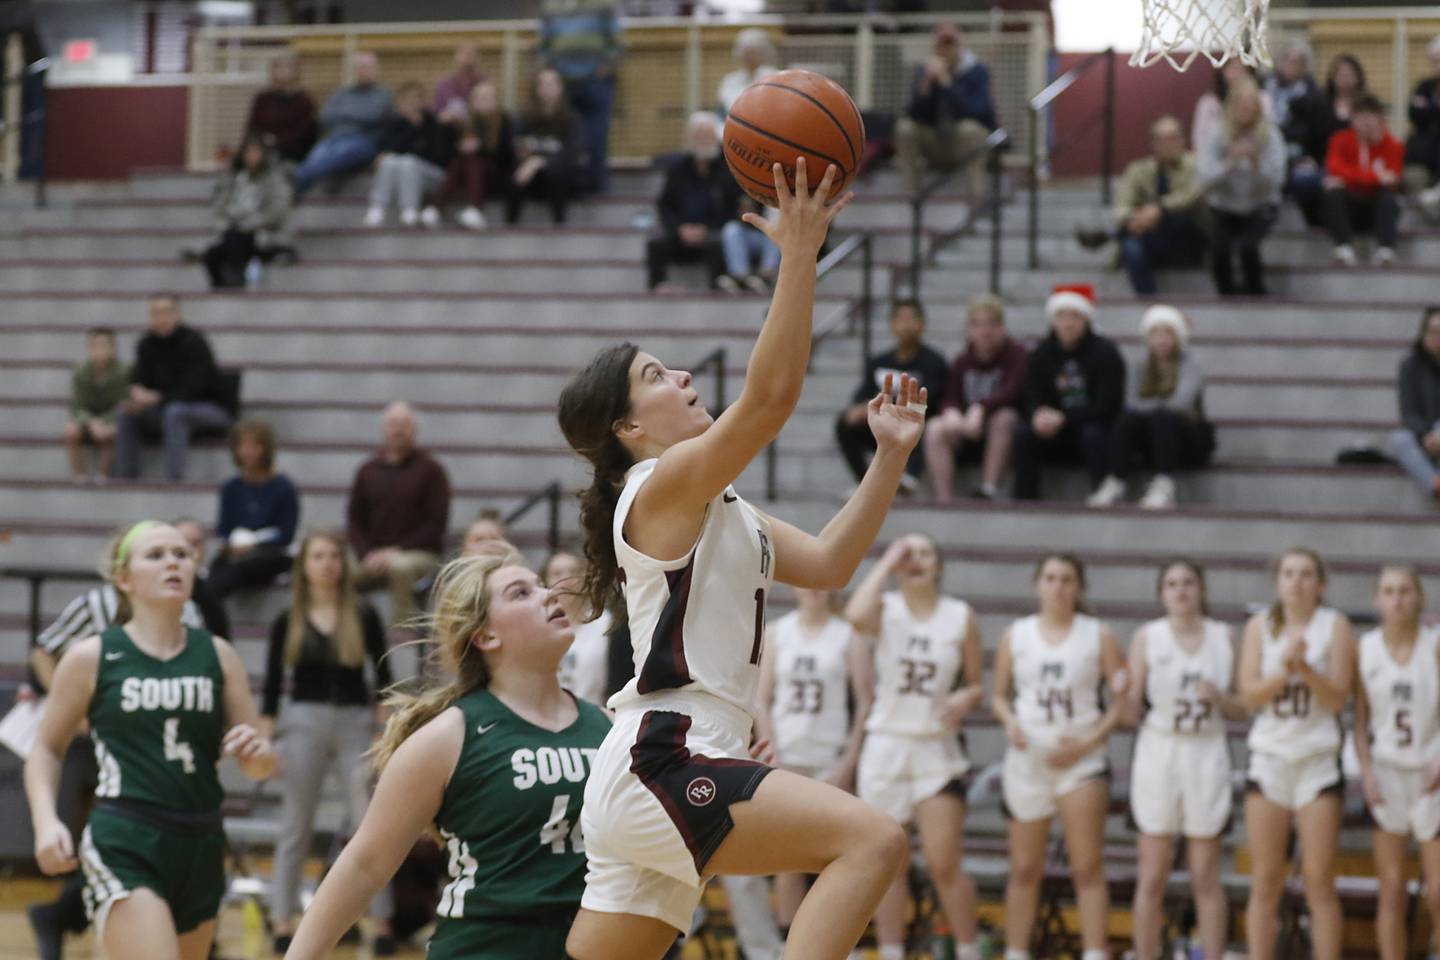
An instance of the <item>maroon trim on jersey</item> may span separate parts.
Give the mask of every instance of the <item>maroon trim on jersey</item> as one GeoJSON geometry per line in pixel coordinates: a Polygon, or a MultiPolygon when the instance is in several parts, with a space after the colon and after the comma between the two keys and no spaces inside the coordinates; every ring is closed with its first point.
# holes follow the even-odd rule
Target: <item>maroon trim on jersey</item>
{"type": "Polygon", "coordinates": [[[685,655],[684,621],[687,612],[695,560],[693,556],[684,568],[665,573],[670,595],[659,616],[651,640],[650,649],[637,678],[637,692],[643,694],[661,690],[680,688],[692,682],[685,655]]]}
{"type": "Polygon", "coordinates": [[[706,865],[733,827],[729,806],[750,799],[771,768],[756,761],[727,758],[713,758],[691,753],[685,743],[693,718],[683,714],[661,711],[646,711],[631,749],[632,763],[630,769],[660,802],[691,854],[697,874],[703,874],[706,865]]]}

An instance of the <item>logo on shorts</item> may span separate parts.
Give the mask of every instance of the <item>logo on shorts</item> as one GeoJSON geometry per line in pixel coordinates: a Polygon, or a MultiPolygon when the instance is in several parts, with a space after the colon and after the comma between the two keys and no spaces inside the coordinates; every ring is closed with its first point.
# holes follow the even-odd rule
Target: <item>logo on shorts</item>
{"type": "Polygon", "coordinates": [[[692,780],[686,788],[686,796],[693,806],[702,807],[707,805],[716,797],[717,789],[715,783],[710,778],[702,776],[692,780]]]}

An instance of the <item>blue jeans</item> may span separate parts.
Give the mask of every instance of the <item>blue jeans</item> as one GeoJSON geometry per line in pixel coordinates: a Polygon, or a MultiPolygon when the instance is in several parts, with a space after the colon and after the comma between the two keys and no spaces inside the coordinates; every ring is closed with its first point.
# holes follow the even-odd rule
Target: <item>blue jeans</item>
{"type": "Polygon", "coordinates": [[[1158,291],[1154,274],[1156,268],[1187,266],[1197,266],[1202,262],[1207,240],[1192,214],[1167,211],[1163,213],[1160,223],[1150,232],[1140,235],[1130,234],[1123,226],[1119,232],[1120,256],[1135,293],[1141,295],[1155,295],[1158,291]]]}
{"type": "Polygon", "coordinates": [[[755,259],[759,261],[759,272],[773,274],[779,269],[780,251],[772,241],[759,230],[739,220],[734,220],[726,223],[721,230],[721,239],[727,272],[731,277],[741,278],[757,271],[750,266],[755,259]]]}
{"type": "Polygon", "coordinates": [[[297,197],[321,180],[338,175],[357,171],[372,162],[377,153],[377,146],[373,138],[363,133],[353,132],[328,136],[319,141],[295,170],[295,193],[297,197]]]}
{"type": "Polygon", "coordinates": [[[1421,444],[1419,439],[1410,429],[1400,428],[1391,433],[1389,439],[1390,452],[1402,467],[1426,494],[1436,494],[1435,479],[1440,473],[1429,455],[1421,444]]]}
{"type": "Polygon", "coordinates": [[[134,415],[123,410],[117,412],[116,426],[117,432],[113,475],[122,478],[137,478],[140,474],[140,451],[143,434],[159,432],[163,440],[167,475],[172,480],[183,479],[186,456],[192,431],[197,427],[218,431],[227,429],[231,423],[231,416],[223,407],[211,402],[192,402],[172,401],[151,406],[134,415]]]}
{"type": "Polygon", "coordinates": [[[587,185],[594,194],[608,193],[608,140],[615,85],[613,77],[570,79],[567,83],[567,91],[570,102],[580,118],[582,142],[588,157],[587,185]]]}

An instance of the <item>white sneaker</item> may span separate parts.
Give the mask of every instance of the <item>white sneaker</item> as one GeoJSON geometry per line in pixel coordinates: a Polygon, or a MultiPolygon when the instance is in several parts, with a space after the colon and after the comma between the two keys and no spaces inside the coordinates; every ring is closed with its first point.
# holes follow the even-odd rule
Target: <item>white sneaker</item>
{"type": "Polygon", "coordinates": [[[363,225],[371,228],[383,226],[385,219],[385,213],[383,208],[376,206],[370,206],[363,219],[363,225]]]}
{"type": "Polygon", "coordinates": [[[1139,503],[1141,509],[1154,510],[1169,509],[1175,506],[1175,483],[1169,476],[1161,474],[1154,477],[1139,503]]]}
{"type": "Polygon", "coordinates": [[[734,278],[727,274],[721,274],[715,278],[715,288],[728,294],[737,294],[741,292],[741,288],[738,282],[734,278]]]}
{"type": "Polygon", "coordinates": [[[1389,247],[1382,246],[1375,249],[1372,258],[1372,264],[1376,266],[1385,267],[1393,265],[1396,261],[1396,255],[1395,250],[1389,247]]]}
{"type": "Polygon", "coordinates": [[[402,210],[399,218],[402,225],[408,227],[413,227],[417,225],[419,221],[419,212],[412,208],[410,209],[402,210]]]}
{"type": "Polygon", "coordinates": [[[1116,476],[1107,476],[1102,483],[1085,501],[1088,507],[1097,508],[1112,506],[1125,495],[1125,483],[1116,476]]]}
{"type": "Polygon", "coordinates": [[[441,221],[440,214],[437,208],[432,205],[424,207],[420,213],[420,223],[427,228],[435,228],[439,226],[441,221]]]}
{"type": "Polygon", "coordinates": [[[457,219],[462,226],[474,230],[480,230],[486,228],[487,222],[482,211],[475,207],[466,207],[458,214],[457,219]]]}
{"type": "Polygon", "coordinates": [[[919,486],[917,479],[907,472],[903,473],[898,484],[898,493],[904,496],[911,496],[915,494],[919,486]]]}
{"type": "Polygon", "coordinates": [[[1353,267],[1357,265],[1358,259],[1356,252],[1352,246],[1348,244],[1341,244],[1334,247],[1332,254],[1332,259],[1336,264],[1348,267],[1353,267]]]}
{"type": "Polygon", "coordinates": [[[1440,221],[1440,184],[1420,192],[1417,199],[1419,206],[1424,216],[1431,221],[1440,221]]]}

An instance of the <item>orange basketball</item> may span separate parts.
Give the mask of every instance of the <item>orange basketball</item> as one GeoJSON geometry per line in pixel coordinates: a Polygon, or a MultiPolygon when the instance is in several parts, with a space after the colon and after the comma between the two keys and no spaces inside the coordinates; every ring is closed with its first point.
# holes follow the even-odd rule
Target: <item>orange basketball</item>
{"type": "Polygon", "coordinates": [[[841,196],[856,174],[865,139],[862,117],[852,99],[841,86],[820,74],[794,69],[778,72],[750,85],[735,101],[724,125],[724,152],[729,168],[740,186],[758,202],[773,207],[778,205],[772,170],[774,163],[780,162],[793,190],[796,158],[805,156],[808,182],[813,191],[831,163],[838,169],[829,198],[841,196]]]}

